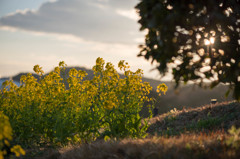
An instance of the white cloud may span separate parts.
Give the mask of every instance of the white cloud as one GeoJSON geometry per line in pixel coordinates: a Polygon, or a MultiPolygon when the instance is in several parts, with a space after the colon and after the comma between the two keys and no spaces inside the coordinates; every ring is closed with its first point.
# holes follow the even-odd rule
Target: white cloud
{"type": "Polygon", "coordinates": [[[140,18],[139,17],[135,10],[134,9],[128,10],[124,10],[120,9],[115,11],[117,12],[117,13],[128,18],[133,20],[136,21],[140,18]]]}
{"type": "Polygon", "coordinates": [[[58,1],[56,0],[48,0],[48,1],[53,3],[54,2],[58,1]]]}
{"type": "Polygon", "coordinates": [[[27,9],[21,10],[18,9],[14,12],[9,13],[6,15],[4,16],[7,17],[14,16],[16,14],[20,14],[25,15],[29,12],[33,12],[33,13],[37,11],[33,9],[25,8],[27,9]]]}
{"type": "Polygon", "coordinates": [[[137,23],[136,16],[137,16],[134,12],[133,7],[137,4],[137,0],[110,0],[106,1],[86,0],[59,0],[57,1],[44,3],[38,10],[31,10],[17,11],[16,13],[5,16],[0,19],[0,27],[12,27],[24,30],[37,32],[54,33],[67,35],[71,35],[85,40],[102,42],[109,43],[135,43],[134,39],[140,38],[144,34],[139,33],[139,27],[137,23]],[[130,34],[130,32],[135,32],[135,34],[130,34]]]}
{"type": "Polygon", "coordinates": [[[40,64],[46,72],[51,70],[60,60],[64,60],[68,65],[83,66],[90,68],[94,65],[96,57],[100,57],[105,58],[106,62],[111,61],[116,67],[119,60],[126,60],[130,65],[133,70],[140,68],[144,70],[144,74],[149,77],[156,73],[149,73],[149,70],[154,67],[147,61],[142,58],[136,58],[139,51],[138,44],[144,41],[144,33],[139,33],[139,26],[136,20],[137,16],[133,8],[137,4],[138,0],[59,0],[52,2],[46,2],[36,10],[27,9],[23,11],[18,11],[13,14],[0,18],[0,34],[2,29],[13,32],[15,34],[8,35],[3,30],[1,39],[6,43],[0,46],[3,53],[0,62],[3,67],[0,67],[0,72],[7,72],[4,74],[11,74],[26,71],[32,71],[32,67],[36,64],[40,64]],[[20,55],[16,57],[12,55],[20,55]],[[15,46],[10,48],[9,46],[15,46]]]}
{"type": "Polygon", "coordinates": [[[18,29],[14,27],[6,26],[0,26],[0,30],[3,30],[12,32],[16,32],[18,29]]]}

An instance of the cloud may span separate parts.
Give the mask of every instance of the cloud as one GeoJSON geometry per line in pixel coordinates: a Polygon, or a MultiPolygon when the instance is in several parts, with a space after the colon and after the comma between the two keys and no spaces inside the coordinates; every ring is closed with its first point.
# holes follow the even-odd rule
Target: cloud
{"type": "Polygon", "coordinates": [[[134,9],[128,10],[124,10],[118,9],[120,10],[116,10],[117,13],[121,15],[134,20],[137,21],[139,17],[138,16],[135,10],[134,9]]]}
{"type": "Polygon", "coordinates": [[[53,33],[69,35],[72,35],[88,41],[94,41],[108,43],[136,44],[137,42],[135,40],[140,38],[144,35],[139,32],[139,26],[132,10],[137,3],[137,0],[57,0],[59,1],[48,2],[44,3],[39,9],[34,11],[30,10],[26,10],[23,12],[17,12],[0,18],[0,27],[10,27],[17,28],[22,30],[38,32],[53,33]],[[127,15],[129,12],[129,16],[127,15]]]}

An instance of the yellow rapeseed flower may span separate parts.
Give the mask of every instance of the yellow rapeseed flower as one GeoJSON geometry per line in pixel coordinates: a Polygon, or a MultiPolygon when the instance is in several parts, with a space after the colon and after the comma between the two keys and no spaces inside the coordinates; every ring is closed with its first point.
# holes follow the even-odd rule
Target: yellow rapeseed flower
{"type": "MultiPolygon", "coordinates": [[[[12,129],[10,124],[9,121],[8,117],[6,116],[1,112],[0,113],[0,146],[2,145],[6,145],[10,147],[10,145],[9,141],[12,140],[12,129]],[[5,143],[2,143],[3,142],[5,143]]],[[[19,157],[21,155],[25,155],[25,151],[22,149],[20,145],[16,145],[11,148],[11,152],[14,152],[17,157],[19,157]]],[[[6,150],[2,149],[2,147],[0,147],[0,159],[1,159],[5,158],[3,157],[6,153],[6,150]]]]}
{"type": "Polygon", "coordinates": [[[163,83],[159,85],[158,84],[156,92],[159,93],[159,97],[163,91],[164,96],[165,95],[167,90],[168,90],[168,86],[167,88],[166,84],[163,83]]]}
{"type": "Polygon", "coordinates": [[[43,68],[38,65],[35,65],[33,69],[35,73],[36,73],[41,76],[43,75],[44,71],[41,69],[43,68]]]}
{"type": "Polygon", "coordinates": [[[18,157],[22,155],[25,155],[25,151],[22,149],[20,145],[16,145],[11,148],[11,152],[15,153],[16,157],[18,157]]]}

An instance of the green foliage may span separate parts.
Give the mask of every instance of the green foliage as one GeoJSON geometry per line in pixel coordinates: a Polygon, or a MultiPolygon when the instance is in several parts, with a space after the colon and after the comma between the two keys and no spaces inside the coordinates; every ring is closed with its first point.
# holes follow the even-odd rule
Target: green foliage
{"type": "Polygon", "coordinates": [[[213,128],[219,125],[220,125],[223,120],[221,118],[217,117],[209,117],[206,119],[202,119],[197,122],[195,126],[198,130],[204,129],[208,129],[213,128]]]}
{"type": "Polygon", "coordinates": [[[176,136],[174,135],[179,135],[182,133],[177,131],[176,132],[175,128],[167,127],[166,130],[162,131],[161,134],[162,135],[167,137],[176,136]]]}
{"type": "MultiPolygon", "coordinates": [[[[185,82],[192,81],[199,82],[201,87],[204,78],[211,81],[211,89],[221,83],[229,84],[229,90],[233,89],[234,98],[240,101],[240,32],[240,3],[236,0],[221,0],[217,1],[213,0],[202,1],[188,0],[184,1],[172,0],[141,0],[136,7],[141,19],[138,21],[141,25],[140,30],[147,30],[147,33],[145,37],[145,45],[140,45],[141,51],[139,56],[143,56],[148,60],[150,59],[159,64],[157,68],[163,76],[170,68],[177,85],[178,86],[181,80],[185,82]]],[[[228,95],[229,91],[225,94],[228,95]]]]}
{"type": "Polygon", "coordinates": [[[193,121],[189,124],[186,125],[187,130],[194,131],[207,131],[209,130],[218,129],[222,122],[227,121],[227,117],[226,116],[220,117],[219,116],[215,117],[211,117],[208,113],[206,118],[202,118],[197,120],[198,121],[193,121]]]}
{"type": "Polygon", "coordinates": [[[227,145],[237,149],[240,147],[240,128],[238,129],[237,130],[235,126],[232,126],[231,129],[228,130],[228,131],[231,136],[227,139],[226,138],[226,143],[227,145]]]}
{"type": "MultiPolygon", "coordinates": [[[[69,73],[69,78],[66,79],[66,75],[64,72],[66,64],[62,62],[50,73],[39,80],[35,78],[30,74],[21,77],[21,86],[17,87],[12,81],[5,81],[3,90],[0,95],[0,110],[8,115],[13,128],[14,135],[18,143],[22,143],[27,145],[40,144],[66,144],[69,142],[87,142],[92,141],[101,135],[118,138],[131,137],[145,137],[148,126],[147,121],[143,123],[139,113],[144,103],[153,101],[147,97],[152,87],[147,83],[142,81],[142,69],[135,72],[130,71],[129,66],[126,62],[120,60],[118,67],[124,72],[125,78],[120,78],[112,63],[107,63],[101,58],[97,58],[96,64],[93,68],[94,76],[92,80],[82,80],[87,74],[83,71],[78,71],[72,68],[69,73]]],[[[42,77],[43,72],[40,66],[36,65],[33,70],[42,77]]],[[[151,113],[153,105],[149,105],[149,110],[151,113]]]]}

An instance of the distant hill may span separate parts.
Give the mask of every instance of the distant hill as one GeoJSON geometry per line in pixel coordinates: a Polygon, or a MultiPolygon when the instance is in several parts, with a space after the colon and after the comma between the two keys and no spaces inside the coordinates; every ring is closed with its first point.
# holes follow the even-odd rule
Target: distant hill
{"type": "MultiPolygon", "coordinates": [[[[11,79],[9,78],[1,78],[0,81],[0,89],[4,81],[5,82],[7,80],[11,79]]],[[[20,86],[20,82],[16,81],[13,82],[18,86],[20,86]]]]}
{"type": "MultiPolygon", "coordinates": [[[[149,82],[153,88],[155,90],[160,83],[164,83],[168,86],[169,90],[167,91],[166,95],[159,97],[155,91],[152,91],[149,95],[158,99],[156,105],[158,109],[159,114],[165,113],[170,110],[174,108],[181,109],[184,107],[186,108],[191,107],[196,107],[205,105],[210,103],[211,99],[213,99],[213,98],[218,100],[218,102],[228,101],[232,100],[231,95],[231,93],[228,98],[224,97],[226,91],[227,91],[228,87],[224,85],[220,85],[211,90],[209,89],[204,89],[192,84],[185,85],[179,86],[181,87],[177,90],[174,89],[174,82],[162,81],[155,80],[147,78],[143,78],[144,83],[145,82],[149,82]]],[[[92,70],[84,68],[85,67],[68,67],[67,66],[66,71],[67,76],[70,70],[70,69],[74,68],[78,70],[82,70],[88,73],[88,76],[84,79],[92,79],[94,75],[92,70]]],[[[20,79],[22,75],[26,75],[28,73],[20,73],[12,77],[15,83],[19,84],[20,86],[20,79]]],[[[4,81],[10,78],[2,78],[0,81],[4,81]]],[[[33,74],[34,77],[38,78],[38,74],[33,74]]],[[[124,75],[120,75],[120,77],[124,77],[124,75]]]]}

